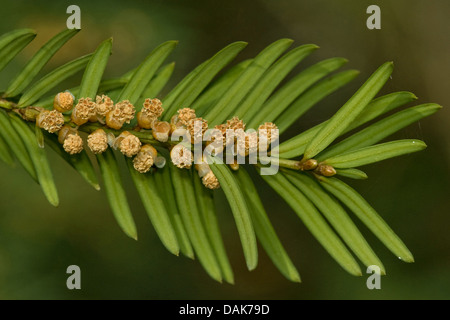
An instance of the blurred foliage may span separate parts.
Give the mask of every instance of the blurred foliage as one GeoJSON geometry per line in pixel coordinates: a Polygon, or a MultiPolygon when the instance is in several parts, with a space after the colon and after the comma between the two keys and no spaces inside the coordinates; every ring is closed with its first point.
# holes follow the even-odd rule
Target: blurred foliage
{"type": "MultiPolygon", "coordinates": [[[[174,257],[163,248],[148,220],[131,181],[124,179],[140,236],[138,243],[128,239],[116,225],[103,193],[94,192],[70,167],[50,151],[50,156],[61,197],[61,206],[55,209],[48,204],[39,189],[21,168],[0,167],[0,298],[5,299],[81,299],[96,298],[149,299],[450,299],[450,264],[449,203],[450,153],[449,104],[450,26],[447,15],[450,5],[448,1],[377,1],[382,13],[382,30],[368,30],[365,25],[369,1],[296,1],[292,0],[270,1],[142,1],[80,1],[83,30],[42,70],[43,74],[64,62],[92,51],[101,40],[113,35],[114,45],[107,76],[116,76],[135,66],[159,43],[172,39],[181,41],[172,57],[177,63],[172,83],[176,83],[192,68],[232,41],[243,40],[250,43],[238,59],[250,58],[275,39],[286,37],[294,39],[297,44],[316,43],[322,47],[308,60],[308,64],[333,56],[341,56],[350,59],[348,67],[361,70],[360,78],[322,102],[298,121],[297,128],[307,128],[326,119],[342,105],[369,74],[384,61],[393,60],[395,64],[394,76],[381,93],[403,90],[413,91],[420,99],[416,103],[435,102],[445,106],[438,114],[412,125],[392,138],[416,137],[425,141],[429,148],[409,158],[392,159],[381,164],[365,167],[370,179],[352,183],[404,240],[415,256],[415,264],[405,264],[398,261],[363,227],[363,232],[384,263],[389,274],[382,278],[382,290],[369,291],[365,286],[366,277],[354,278],[336,266],[281,198],[269,199],[263,195],[270,189],[261,183],[262,197],[276,229],[302,276],[303,284],[293,284],[284,279],[262,252],[258,268],[252,272],[246,271],[236,230],[228,208],[222,206],[219,216],[227,248],[235,271],[236,285],[220,285],[209,278],[198,264],[187,259],[174,257]],[[80,265],[82,273],[82,291],[70,291],[65,287],[67,265],[80,265]]],[[[35,28],[39,37],[4,71],[12,76],[40,46],[64,26],[68,16],[65,12],[69,2],[42,3],[29,1],[10,1],[1,5],[5,14],[0,21],[0,33],[20,27],[35,28]]],[[[77,82],[74,78],[63,85],[69,87],[77,82]]],[[[7,85],[7,77],[2,77],[0,87],[7,85]]],[[[285,133],[285,138],[293,134],[292,130],[285,133]]]]}

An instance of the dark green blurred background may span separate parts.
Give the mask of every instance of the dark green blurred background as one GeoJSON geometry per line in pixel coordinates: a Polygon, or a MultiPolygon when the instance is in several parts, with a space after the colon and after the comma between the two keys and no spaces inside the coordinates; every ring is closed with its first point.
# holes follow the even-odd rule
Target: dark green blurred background
{"type": "MultiPolygon", "coordinates": [[[[314,43],[322,47],[298,67],[295,72],[324,58],[340,56],[350,59],[346,68],[359,69],[362,74],[348,86],[324,100],[312,111],[305,115],[284,138],[326,119],[341,106],[370,74],[385,61],[394,60],[395,72],[382,93],[404,90],[412,91],[420,98],[416,103],[437,102],[445,107],[440,112],[401,131],[393,138],[420,138],[428,144],[426,151],[365,167],[370,179],[352,183],[370,202],[409,246],[416,259],[414,264],[402,263],[386,249],[365,228],[361,229],[386,265],[388,276],[382,278],[382,290],[369,291],[365,286],[367,275],[357,279],[344,272],[325,252],[288,206],[264,185],[260,189],[269,214],[280,236],[301,274],[303,284],[294,284],[284,279],[261,250],[259,267],[251,273],[246,270],[236,230],[229,209],[220,205],[219,215],[226,244],[235,273],[236,285],[219,284],[210,279],[197,262],[169,254],[158,240],[128,178],[124,177],[139,233],[139,242],[128,239],[118,228],[103,193],[94,191],[66,164],[49,152],[61,198],[60,208],[53,208],[47,203],[39,188],[21,167],[12,169],[0,164],[0,298],[65,299],[117,299],[450,299],[450,241],[449,188],[450,124],[449,99],[450,43],[450,1],[330,1],[261,1],[117,1],[56,1],[53,5],[40,1],[3,1],[0,33],[19,27],[34,28],[39,36],[1,75],[0,84],[2,88],[39,46],[65,27],[67,6],[74,3],[81,7],[83,30],[58,53],[45,68],[44,73],[76,57],[93,51],[101,40],[114,36],[114,50],[107,69],[107,76],[117,76],[134,67],[160,42],[175,39],[180,41],[175,53],[170,58],[177,63],[169,89],[189,71],[231,41],[242,40],[250,42],[237,61],[253,56],[274,40],[286,37],[294,39],[296,45],[314,43]],[[80,265],[82,272],[82,290],[70,291],[66,288],[66,267],[73,264],[80,265]],[[379,4],[382,15],[382,30],[366,29],[366,8],[371,4],[379,4]]],[[[65,83],[69,87],[79,83],[81,74],[65,83]]],[[[224,201],[220,192],[218,201],[224,201]]]]}

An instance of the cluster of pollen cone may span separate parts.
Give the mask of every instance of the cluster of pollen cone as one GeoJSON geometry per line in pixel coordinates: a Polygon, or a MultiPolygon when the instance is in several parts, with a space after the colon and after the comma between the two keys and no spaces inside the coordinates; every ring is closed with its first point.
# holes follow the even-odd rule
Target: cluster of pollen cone
{"type": "MultiPolygon", "coordinates": [[[[159,120],[164,111],[161,100],[146,98],[140,111],[136,113],[136,107],[127,100],[115,103],[106,95],[98,95],[94,101],[90,98],[80,98],[76,104],[74,96],[70,92],[66,91],[57,94],[54,99],[53,111],[42,109],[36,118],[36,125],[49,132],[57,134],[59,142],[67,153],[74,155],[83,151],[85,143],[79,133],[83,125],[90,123],[97,123],[102,124],[87,136],[87,146],[95,154],[101,154],[111,147],[118,150],[127,157],[133,158],[133,166],[139,173],[148,173],[154,165],[161,169],[165,164],[165,158],[159,156],[155,147],[150,144],[143,144],[137,136],[122,128],[136,118],[138,125],[129,131],[136,132],[148,132],[159,143],[167,143],[172,163],[179,168],[190,168],[194,162],[194,155],[191,150],[191,144],[206,142],[203,147],[212,149],[214,154],[219,154],[228,146],[232,144],[234,153],[246,156],[263,148],[267,150],[269,145],[278,138],[276,125],[272,123],[265,123],[258,128],[258,132],[245,132],[245,125],[242,120],[235,117],[209,130],[207,120],[197,116],[194,109],[188,108],[179,109],[169,122],[159,120]],[[70,121],[65,120],[63,113],[70,114],[70,121]],[[170,143],[170,141],[179,141],[180,137],[184,138],[181,143],[170,143]]],[[[195,167],[204,185],[210,189],[216,189],[221,186],[203,156],[195,161],[195,167]]],[[[235,162],[229,166],[236,170],[240,166],[235,162]]]]}

